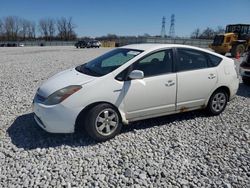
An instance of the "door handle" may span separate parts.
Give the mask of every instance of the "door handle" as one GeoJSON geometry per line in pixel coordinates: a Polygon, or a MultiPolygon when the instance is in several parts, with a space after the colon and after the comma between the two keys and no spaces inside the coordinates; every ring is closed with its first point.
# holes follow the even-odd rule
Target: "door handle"
{"type": "Polygon", "coordinates": [[[166,84],[165,82],[165,86],[169,87],[175,85],[175,82],[172,80],[168,80],[166,84]]]}
{"type": "Polygon", "coordinates": [[[214,74],[209,74],[208,78],[211,79],[213,79],[217,76],[214,74]]]}

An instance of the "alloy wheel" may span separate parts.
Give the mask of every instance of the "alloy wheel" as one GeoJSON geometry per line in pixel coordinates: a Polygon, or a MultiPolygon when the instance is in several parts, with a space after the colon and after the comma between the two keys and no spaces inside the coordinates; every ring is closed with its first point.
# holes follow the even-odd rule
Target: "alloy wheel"
{"type": "Polygon", "coordinates": [[[114,109],[109,108],[101,111],[98,115],[95,122],[95,126],[98,133],[104,136],[107,136],[112,134],[117,128],[119,123],[119,119],[118,115],[114,109]]]}
{"type": "Polygon", "coordinates": [[[227,99],[225,94],[221,92],[220,92],[216,94],[215,94],[212,100],[212,108],[215,112],[219,112],[223,110],[227,102],[227,99]]]}

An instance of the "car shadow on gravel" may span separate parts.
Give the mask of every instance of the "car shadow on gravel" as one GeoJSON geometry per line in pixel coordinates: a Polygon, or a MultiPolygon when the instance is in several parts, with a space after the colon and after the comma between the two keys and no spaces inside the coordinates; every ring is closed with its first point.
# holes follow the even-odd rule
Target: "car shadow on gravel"
{"type": "Polygon", "coordinates": [[[243,83],[240,83],[239,86],[239,88],[237,92],[237,95],[240,96],[248,98],[250,98],[250,85],[247,85],[243,83]]]}
{"type": "MultiPolygon", "coordinates": [[[[72,147],[80,147],[94,145],[98,143],[90,138],[87,134],[82,131],[77,133],[69,134],[55,134],[49,133],[45,131],[37,125],[33,117],[34,116],[33,112],[28,114],[22,115],[16,118],[12,125],[6,130],[12,142],[16,147],[21,148],[28,150],[39,148],[45,148],[56,147],[64,145],[72,147]]],[[[205,117],[206,115],[201,111],[192,111],[194,112],[189,112],[173,115],[166,116],[144,120],[131,123],[127,126],[123,126],[121,134],[128,132],[134,131],[140,129],[145,129],[150,128],[154,126],[158,126],[165,125],[169,123],[175,122],[192,119],[196,117],[205,117]]]]}
{"type": "Polygon", "coordinates": [[[39,148],[45,148],[61,146],[63,145],[75,147],[87,146],[96,144],[96,142],[92,140],[89,136],[84,133],[64,134],[55,134],[49,133],[45,131],[37,125],[33,117],[34,116],[33,112],[28,114],[22,115],[16,118],[12,125],[7,129],[7,132],[12,142],[16,147],[25,149],[26,150],[34,149],[39,148]]]}

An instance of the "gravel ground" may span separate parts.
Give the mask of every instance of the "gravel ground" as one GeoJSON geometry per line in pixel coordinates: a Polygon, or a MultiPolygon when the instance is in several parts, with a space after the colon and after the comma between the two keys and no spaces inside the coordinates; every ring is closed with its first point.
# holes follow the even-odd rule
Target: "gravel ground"
{"type": "Polygon", "coordinates": [[[74,134],[49,134],[38,127],[34,121],[31,107],[32,99],[38,86],[49,77],[62,70],[82,63],[95,56],[105,52],[110,49],[76,49],[72,47],[25,47],[23,48],[0,48],[0,187],[116,187],[223,187],[227,188],[234,187],[250,187],[250,87],[241,83],[235,100],[231,101],[226,109],[220,116],[208,117],[201,112],[193,112],[140,121],[124,127],[122,133],[111,140],[103,143],[97,143],[90,139],[87,135],[78,133],[74,134]]]}

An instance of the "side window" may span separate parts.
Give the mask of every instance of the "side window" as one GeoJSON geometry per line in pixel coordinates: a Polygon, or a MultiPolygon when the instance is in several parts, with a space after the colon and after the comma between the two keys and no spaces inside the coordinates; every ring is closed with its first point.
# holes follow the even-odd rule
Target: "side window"
{"type": "Polygon", "coordinates": [[[218,65],[219,65],[222,60],[222,58],[215,56],[216,55],[207,54],[209,58],[209,65],[210,67],[214,67],[218,65]]]}
{"type": "Polygon", "coordinates": [[[167,50],[159,51],[149,55],[135,63],[134,65],[133,63],[133,70],[140,70],[144,72],[144,76],[147,77],[163,74],[172,72],[172,68],[173,54],[171,49],[167,50]]]}
{"type": "Polygon", "coordinates": [[[184,71],[200,69],[206,68],[208,67],[207,63],[207,59],[204,53],[197,50],[188,49],[180,48],[179,50],[178,48],[177,65],[178,71],[184,71]]]}
{"type": "Polygon", "coordinates": [[[165,51],[161,51],[157,53],[155,53],[145,58],[140,61],[141,64],[145,63],[149,63],[153,60],[157,60],[156,59],[159,61],[163,61],[163,60],[165,56],[165,51]]]}

